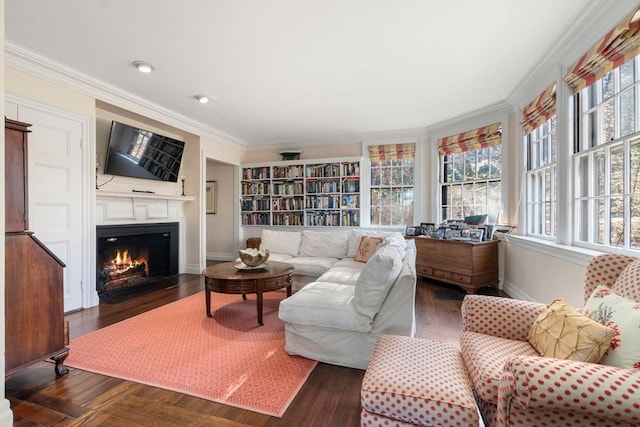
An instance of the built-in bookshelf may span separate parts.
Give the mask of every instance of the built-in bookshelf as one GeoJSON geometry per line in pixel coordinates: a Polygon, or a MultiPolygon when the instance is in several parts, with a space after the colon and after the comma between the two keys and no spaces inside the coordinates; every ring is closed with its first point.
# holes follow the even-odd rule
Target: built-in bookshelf
{"type": "Polygon", "coordinates": [[[246,165],[242,167],[241,188],[241,221],[244,226],[360,226],[360,159],[346,159],[338,161],[297,160],[258,165],[246,165]]]}

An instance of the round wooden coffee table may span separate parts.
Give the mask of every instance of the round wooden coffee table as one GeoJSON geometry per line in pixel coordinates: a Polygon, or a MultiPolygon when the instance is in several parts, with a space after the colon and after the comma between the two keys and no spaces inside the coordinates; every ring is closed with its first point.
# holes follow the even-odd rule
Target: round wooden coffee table
{"type": "Polygon", "coordinates": [[[263,293],[280,289],[286,287],[287,297],[291,296],[293,272],[293,266],[282,262],[268,261],[265,269],[259,270],[238,270],[235,266],[238,262],[229,262],[217,264],[207,268],[203,272],[205,283],[205,299],[207,316],[211,318],[211,297],[210,292],[214,292],[230,294],[241,294],[246,300],[246,294],[255,293],[257,297],[257,316],[259,325],[263,325],[262,317],[263,303],[263,293]]]}

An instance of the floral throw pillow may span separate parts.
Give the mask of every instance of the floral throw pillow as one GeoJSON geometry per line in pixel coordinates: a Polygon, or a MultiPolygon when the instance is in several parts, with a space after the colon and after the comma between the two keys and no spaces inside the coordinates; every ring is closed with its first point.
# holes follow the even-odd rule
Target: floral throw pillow
{"type": "Polygon", "coordinates": [[[640,369],[640,303],[615,294],[609,287],[601,285],[596,288],[585,305],[584,310],[585,314],[602,324],[614,329],[614,334],[608,351],[600,362],[601,364],[632,369],[640,369]]]}
{"type": "Polygon", "coordinates": [[[354,261],[366,263],[374,254],[378,246],[383,240],[383,238],[377,237],[373,237],[363,236],[362,238],[355,257],[354,256],[354,261]]]}

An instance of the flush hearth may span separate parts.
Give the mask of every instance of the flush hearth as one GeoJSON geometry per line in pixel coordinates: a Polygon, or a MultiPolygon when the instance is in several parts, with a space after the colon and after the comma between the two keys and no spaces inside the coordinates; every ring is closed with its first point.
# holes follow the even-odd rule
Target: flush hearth
{"type": "Polygon", "coordinates": [[[177,222],[172,223],[137,224],[97,226],[97,275],[96,286],[99,297],[115,296],[126,291],[140,291],[146,289],[154,289],[157,284],[178,275],[179,226],[177,222]]]}

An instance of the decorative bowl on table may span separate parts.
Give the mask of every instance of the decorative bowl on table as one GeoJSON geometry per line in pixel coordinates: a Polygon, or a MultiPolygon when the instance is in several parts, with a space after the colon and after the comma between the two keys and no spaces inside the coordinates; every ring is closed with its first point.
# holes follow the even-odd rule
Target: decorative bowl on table
{"type": "Polygon", "coordinates": [[[241,260],[246,266],[251,267],[257,267],[265,264],[269,257],[269,249],[261,249],[249,248],[247,249],[239,250],[239,255],[241,260]]]}

